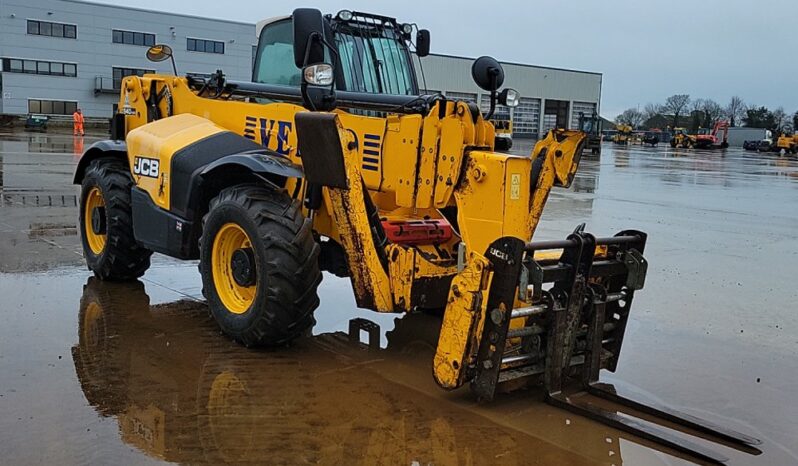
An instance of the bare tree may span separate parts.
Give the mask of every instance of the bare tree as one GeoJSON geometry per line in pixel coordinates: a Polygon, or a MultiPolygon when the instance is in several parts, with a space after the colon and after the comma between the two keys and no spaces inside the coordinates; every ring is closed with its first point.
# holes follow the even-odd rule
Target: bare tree
{"type": "Polygon", "coordinates": [[[692,132],[696,132],[701,126],[703,118],[703,113],[702,109],[704,104],[704,99],[696,99],[689,104],[691,123],[690,128],[692,132]]]}
{"type": "Polygon", "coordinates": [[[657,116],[662,113],[662,107],[660,104],[652,103],[648,103],[644,106],[643,113],[645,120],[648,120],[657,116]]]}
{"type": "Polygon", "coordinates": [[[724,115],[724,110],[718,103],[711,99],[702,99],[700,109],[703,115],[703,127],[710,128],[724,115]]]}
{"type": "Polygon", "coordinates": [[[676,94],[667,98],[665,103],[663,109],[673,115],[673,123],[672,127],[677,127],[679,122],[679,117],[683,114],[690,102],[690,98],[689,94],[676,94]]]}
{"type": "Polygon", "coordinates": [[[636,108],[629,108],[616,117],[616,123],[629,125],[636,129],[642,124],[645,120],[644,114],[636,108]]]}
{"type": "Polygon", "coordinates": [[[787,115],[783,108],[784,107],[779,107],[772,112],[773,121],[774,125],[774,130],[779,133],[783,131],[785,123],[787,123],[787,115]]]}
{"type": "Polygon", "coordinates": [[[725,115],[728,120],[731,127],[735,126],[742,121],[745,116],[746,106],[743,100],[738,96],[733,96],[728,104],[725,109],[725,115]]]}

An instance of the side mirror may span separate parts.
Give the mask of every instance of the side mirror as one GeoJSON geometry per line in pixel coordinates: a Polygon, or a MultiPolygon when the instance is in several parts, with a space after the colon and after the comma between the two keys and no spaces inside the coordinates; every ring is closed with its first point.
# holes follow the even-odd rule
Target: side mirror
{"type": "Polygon", "coordinates": [[[173,52],[170,46],[163,44],[157,44],[152,46],[147,50],[146,55],[147,59],[153,62],[160,62],[165,60],[171,57],[173,52]]]}
{"type": "Polygon", "coordinates": [[[476,84],[482,89],[487,91],[494,92],[501,87],[504,81],[504,72],[500,63],[492,57],[486,56],[482,56],[474,61],[472,68],[472,77],[476,84]]]}
{"type": "Polygon", "coordinates": [[[161,62],[170,59],[172,63],[173,67],[174,74],[177,75],[177,72],[172,49],[171,47],[165,44],[157,44],[148,48],[146,55],[147,59],[152,62],[161,62]]]}
{"type": "Polygon", "coordinates": [[[300,70],[309,64],[320,63],[324,61],[324,24],[322,14],[319,9],[305,8],[299,8],[294,10],[292,15],[293,29],[293,48],[295,64],[300,70]]]}
{"type": "Polygon", "coordinates": [[[302,70],[302,78],[301,91],[304,107],[312,111],[330,111],[336,107],[336,96],[334,82],[334,70],[331,64],[325,63],[325,47],[330,50],[333,64],[337,61],[337,54],[334,48],[325,40],[324,33],[325,27],[322,15],[318,9],[304,8],[294,9],[292,16],[295,65],[302,70]]]}
{"type": "Polygon", "coordinates": [[[426,29],[422,29],[418,31],[416,38],[416,55],[419,57],[424,57],[429,55],[430,49],[430,31],[426,29]]]}
{"type": "MultiPolygon", "coordinates": [[[[502,85],[504,81],[504,72],[500,63],[492,57],[486,56],[482,56],[474,61],[472,65],[472,77],[476,84],[482,89],[490,92],[490,108],[487,114],[484,118],[487,120],[491,119],[494,113],[498,97],[497,91],[502,85]]],[[[510,96],[506,93],[502,98],[507,101],[510,96]]],[[[515,96],[517,96],[517,92],[514,92],[515,96]]]]}

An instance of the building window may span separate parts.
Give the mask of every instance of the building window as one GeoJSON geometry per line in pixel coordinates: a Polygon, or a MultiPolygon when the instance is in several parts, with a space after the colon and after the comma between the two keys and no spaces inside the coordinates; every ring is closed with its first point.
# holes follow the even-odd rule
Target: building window
{"type": "Polygon", "coordinates": [[[2,68],[4,72],[34,74],[56,76],[77,77],[76,64],[72,63],[53,62],[47,61],[12,58],[2,58],[2,68]]]}
{"type": "Polygon", "coordinates": [[[224,43],[220,41],[207,40],[203,39],[187,38],[187,50],[190,51],[210,53],[224,54],[224,43]]]}
{"type": "Polygon", "coordinates": [[[145,74],[152,74],[156,72],[154,70],[142,69],[135,68],[113,67],[113,88],[117,90],[121,89],[121,83],[124,77],[129,76],[142,76],[145,74]]]}
{"type": "Polygon", "coordinates": [[[73,101],[60,101],[36,99],[28,99],[28,112],[32,114],[70,115],[71,115],[77,110],[77,102],[73,101]]]}
{"type": "Polygon", "coordinates": [[[112,32],[112,42],[121,44],[145,46],[151,46],[155,45],[155,34],[129,31],[118,30],[114,29],[112,32]]]}
{"type": "Polygon", "coordinates": [[[27,20],[27,33],[33,35],[39,35],[66,38],[76,39],[77,26],[76,25],[36,20],[27,20]]]}

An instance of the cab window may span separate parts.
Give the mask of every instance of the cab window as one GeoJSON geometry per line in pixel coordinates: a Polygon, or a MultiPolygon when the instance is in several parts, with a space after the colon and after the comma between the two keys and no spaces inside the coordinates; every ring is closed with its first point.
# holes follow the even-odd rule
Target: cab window
{"type": "Polygon", "coordinates": [[[267,25],[261,32],[253,75],[253,81],[260,83],[296,86],[301,84],[300,70],[295,66],[293,52],[293,31],[291,19],[287,19],[267,25]]]}

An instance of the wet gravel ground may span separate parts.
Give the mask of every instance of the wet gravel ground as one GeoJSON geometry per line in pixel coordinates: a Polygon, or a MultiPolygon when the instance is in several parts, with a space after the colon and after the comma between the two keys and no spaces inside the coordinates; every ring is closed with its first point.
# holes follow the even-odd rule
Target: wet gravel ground
{"type": "MultiPolygon", "coordinates": [[[[76,227],[78,189],[70,184],[77,157],[95,138],[47,133],[0,132],[0,365],[0,456],[4,464],[160,463],[359,464],[684,464],[690,459],[631,436],[542,404],[536,391],[504,395],[490,405],[478,405],[464,392],[442,392],[430,377],[435,322],[429,316],[387,316],[356,310],[348,281],[325,275],[314,336],[281,351],[249,351],[221,337],[202,303],[196,265],[155,255],[153,268],[136,284],[108,284],[92,279],[83,262],[76,227]],[[353,316],[367,317],[381,325],[383,350],[373,353],[353,348],[340,333],[353,316]]],[[[752,457],[721,447],[732,464],[798,464],[798,304],[798,159],[737,151],[695,151],[604,145],[601,157],[585,157],[572,188],[553,192],[538,232],[538,239],[562,239],[580,222],[603,237],[627,228],[647,231],[649,270],[645,289],[636,295],[618,372],[603,377],[645,397],[763,439],[763,455],[752,457]]],[[[526,153],[532,144],[521,142],[516,150],[526,153]]]]}

